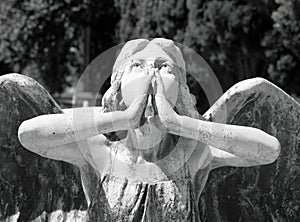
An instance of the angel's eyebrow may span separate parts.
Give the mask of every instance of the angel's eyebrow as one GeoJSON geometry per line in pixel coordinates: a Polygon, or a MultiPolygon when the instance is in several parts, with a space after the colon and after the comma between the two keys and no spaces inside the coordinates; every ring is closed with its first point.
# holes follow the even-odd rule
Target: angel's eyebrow
{"type": "Polygon", "coordinates": [[[137,58],[138,59],[133,59],[131,60],[132,62],[137,61],[143,63],[145,63],[146,60],[145,59],[141,59],[137,58]]]}
{"type": "Polygon", "coordinates": [[[168,61],[172,62],[170,60],[164,57],[159,57],[155,59],[155,63],[157,61],[165,62],[168,61]]]}
{"type": "Polygon", "coordinates": [[[172,61],[170,61],[170,60],[163,57],[160,57],[156,58],[156,59],[154,63],[154,67],[159,67],[160,66],[165,62],[171,62],[172,63],[172,61]]]}

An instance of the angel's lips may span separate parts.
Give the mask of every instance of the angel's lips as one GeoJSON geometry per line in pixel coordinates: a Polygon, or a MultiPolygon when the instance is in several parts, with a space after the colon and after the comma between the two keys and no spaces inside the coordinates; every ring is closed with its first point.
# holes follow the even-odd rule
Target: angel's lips
{"type": "Polygon", "coordinates": [[[144,116],[147,118],[148,117],[154,116],[155,112],[154,113],[154,108],[152,104],[152,95],[149,95],[147,104],[145,108],[145,112],[144,116]]]}

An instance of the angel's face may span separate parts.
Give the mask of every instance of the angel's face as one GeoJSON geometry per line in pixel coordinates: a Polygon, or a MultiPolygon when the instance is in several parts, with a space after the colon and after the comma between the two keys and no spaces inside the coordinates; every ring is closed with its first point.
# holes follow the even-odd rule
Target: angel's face
{"type": "MultiPolygon", "coordinates": [[[[178,77],[174,73],[174,61],[158,46],[153,44],[149,44],[146,48],[130,57],[125,64],[124,71],[121,82],[122,97],[127,107],[137,98],[142,95],[143,90],[145,86],[145,78],[149,73],[151,69],[156,68],[161,76],[164,84],[165,91],[165,95],[171,105],[174,107],[177,99],[179,85],[178,82],[178,77]]],[[[152,85],[150,87],[149,94],[149,98],[153,100],[151,93],[153,97],[152,85]]]]}

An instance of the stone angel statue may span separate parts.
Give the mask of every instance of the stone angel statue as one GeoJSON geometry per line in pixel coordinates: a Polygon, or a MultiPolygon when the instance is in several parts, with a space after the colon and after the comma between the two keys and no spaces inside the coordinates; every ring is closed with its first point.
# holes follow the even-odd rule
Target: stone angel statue
{"type": "MultiPolygon", "coordinates": [[[[0,153],[1,163],[0,172],[1,190],[0,219],[11,221],[86,221],[196,221],[206,220],[224,221],[221,214],[213,217],[207,214],[222,207],[213,204],[209,205],[213,199],[221,202],[207,186],[212,186],[217,179],[208,177],[211,171],[218,172],[219,168],[228,166],[241,171],[245,167],[266,165],[270,169],[283,166],[281,156],[291,152],[297,152],[295,143],[299,145],[299,133],[300,105],[283,91],[265,79],[257,78],[243,81],[232,87],[202,116],[195,110],[195,100],[189,91],[186,81],[185,63],[180,50],[171,40],[157,38],[152,40],[140,39],[129,41],[123,47],[114,65],[111,78],[111,86],[104,95],[101,107],[86,107],[70,109],[61,109],[42,86],[31,78],[17,74],[8,74],[0,77],[0,153]],[[201,209],[200,196],[205,187],[206,214],[201,209]],[[110,138],[109,133],[126,132],[116,140],[110,138]],[[282,133],[284,129],[290,133],[282,133]]],[[[274,207],[270,210],[275,218],[284,217],[274,207]]],[[[282,171],[277,171],[277,177],[282,171]]]]}

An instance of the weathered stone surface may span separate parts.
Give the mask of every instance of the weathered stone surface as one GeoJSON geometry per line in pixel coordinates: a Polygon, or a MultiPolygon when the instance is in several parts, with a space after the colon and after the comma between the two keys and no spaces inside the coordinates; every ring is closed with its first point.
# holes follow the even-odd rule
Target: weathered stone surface
{"type": "Polygon", "coordinates": [[[277,161],[269,165],[247,168],[239,168],[229,167],[217,169],[211,172],[200,201],[199,205],[203,221],[225,222],[242,221],[300,221],[300,106],[296,101],[277,87],[269,82],[260,78],[256,78],[238,83],[223,95],[206,113],[205,117],[215,122],[224,122],[232,124],[257,127],[274,136],[280,141],[281,147],[281,154],[277,161]]]}
{"type": "Polygon", "coordinates": [[[1,165],[0,170],[0,221],[11,221],[76,221],[85,221],[87,207],[80,180],[79,170],[75,167],[69,164],[63,162],[51,160],[41,157],[23,148],[19,142],[17,136],[18,128],[22,121],[42,114],[63,112],[42,86],[35,81],[27,77],[15,74],[5,75],[0,77],[0,161],[1,165]]]}

